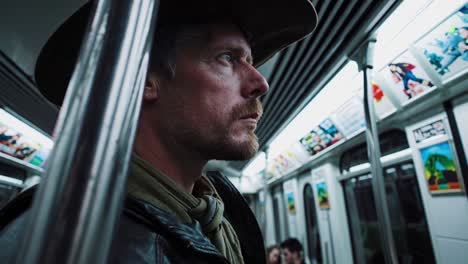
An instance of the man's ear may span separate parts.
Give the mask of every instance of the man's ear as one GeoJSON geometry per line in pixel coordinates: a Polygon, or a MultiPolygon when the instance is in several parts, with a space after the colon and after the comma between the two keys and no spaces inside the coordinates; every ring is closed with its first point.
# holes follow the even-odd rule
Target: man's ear
{"type": "Polygon", "coordinates": [[[157,100],[159,96],[160,82],[158,78],[154,75],[152,74],[148,74],[147,81],[146,79],[143,96],[143,100],[146,102],[152,102],[157,100]]]}

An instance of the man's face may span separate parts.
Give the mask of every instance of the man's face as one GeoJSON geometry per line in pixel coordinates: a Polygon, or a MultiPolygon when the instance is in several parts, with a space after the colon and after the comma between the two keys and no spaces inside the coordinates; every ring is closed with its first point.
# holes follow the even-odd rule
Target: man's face
{"type": "Polygon", "coordinates": [[[289,250],[288,248],[284,248],[283,251],[283,259],[286,264],[294,264],[299,258],[298,252],[294,252],[289,250]]]}
{"type": "Polygon", "coordinates": [[[252,65],[252,60],[250,47],[243,35],[236,26],[227,24],[205,26],[208,33],[200,45],[185,46],[177,50],[175,77],[170,80],[161,79],[158,112],[164,117],[159,119],[162,134],[170,142],[184,147],[206,159],[247,159],[252,157],[258,149],[258,142],[254,130],[263,111],[258,97],[266,93],[268,89],[267,82],[252,65]]]}

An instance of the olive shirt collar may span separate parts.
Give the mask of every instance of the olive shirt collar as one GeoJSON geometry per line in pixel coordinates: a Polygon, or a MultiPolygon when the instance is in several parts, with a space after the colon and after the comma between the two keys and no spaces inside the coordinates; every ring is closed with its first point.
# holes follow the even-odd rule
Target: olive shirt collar
{"type": "Polygon", "coordinates": [[[162,172],[152,166],[146,161],[134,154],[132,160],[127,186],[127,191],[130,195],[147,202],[169,213],[177,218],[182,222],[192,226],[194,221],[198,221],[201,225],[203,233],[224,256],[232,263],[243,263],[243,259],[240,244],[235,231],[231,225],[223,216],[224,209],[224,205],[214,186],[206,176],[202,175],[199,180],[195,183],[192,193],[187,193],[172,180],[162,172]]]}

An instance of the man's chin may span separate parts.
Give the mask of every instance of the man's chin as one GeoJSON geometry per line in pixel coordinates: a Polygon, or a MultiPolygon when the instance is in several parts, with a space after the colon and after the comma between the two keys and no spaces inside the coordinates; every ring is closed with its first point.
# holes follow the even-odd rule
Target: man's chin
{"type": "Polygon", "coordinates": [[[250,159],[255,156],[258,150],[259,146],[257,139],[253,137],[253,139],[241,142],[237,141],[235,142],[231,142],[227,144],[223,144],[223,146],[216,151],[214,159],[223,160],[246,160],[250,159]]]}
{"type": "Polygon", "coordinates": [[[250,159],[254,157],[258,150],[259,146],[257,139],[256,138],[254,139],[248,140],[248,141],[236,144],[233,147],[233,157],[229,159],[231,160],[246,160],[250,159]]]}

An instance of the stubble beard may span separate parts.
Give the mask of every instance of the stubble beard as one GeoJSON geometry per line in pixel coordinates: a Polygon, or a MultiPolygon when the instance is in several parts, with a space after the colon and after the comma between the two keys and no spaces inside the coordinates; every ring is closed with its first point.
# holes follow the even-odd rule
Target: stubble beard
{"type": "Polygon", "coordinates": [[[255,112],[262,114],[263,110],[260,101],[257,99],[246,104],[233,107],[231,117],[228,124],[225,124],[223,132],[208,138],[207,138],[202,135],[193,135],[193,138],[203,139],[198,142],[192,142],[200,154],[208,160],[214,159],[221,160],[246,160],[252,158],[257,153],[259,146],[258,139],[254,131],[255,130],[242,131],[239,133],[247,133],[247,135],[243,135],[241,140],[235,137],[234,124],[239,121],[242,116],[255,112]]]}

